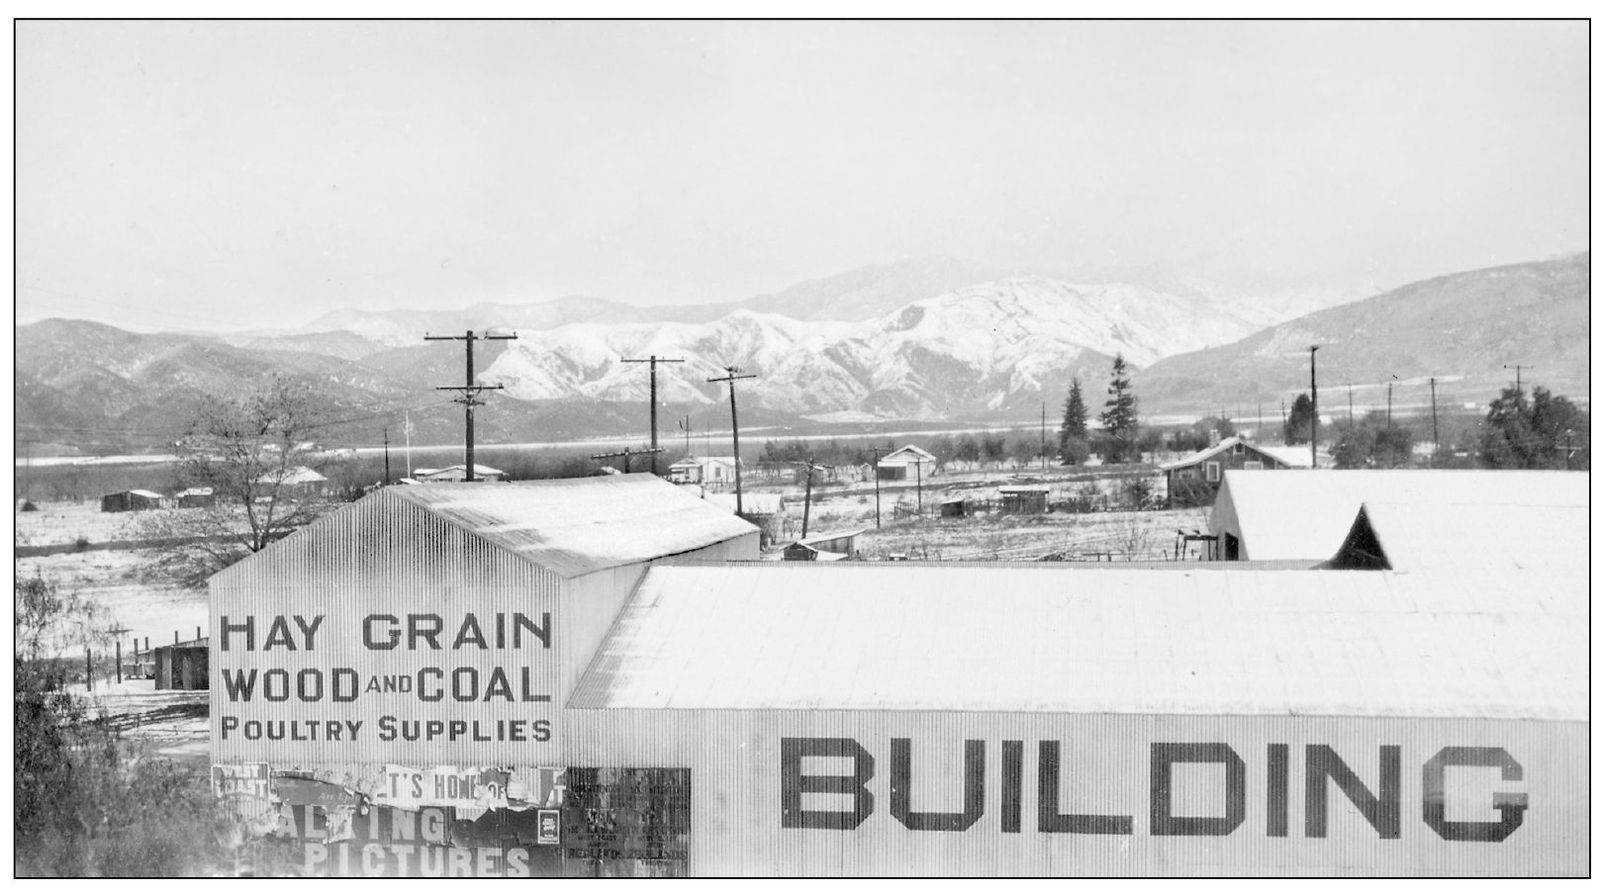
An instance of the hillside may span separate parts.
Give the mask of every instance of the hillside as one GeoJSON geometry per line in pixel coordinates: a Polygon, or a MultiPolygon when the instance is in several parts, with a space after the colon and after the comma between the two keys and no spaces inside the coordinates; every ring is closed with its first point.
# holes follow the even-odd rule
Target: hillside
{"type": "Polygon", "coordinates": [[[1429,376],[1452,400],[1486,401],[1514,379],[1511,364],[1530,366],[1523,379],[1566,395],[1589,397],[1590,255],[1582,253],[1551,260],[1496,267],[1443,276],[1411,284],[1368,299],[1315,312],[1266,329],[1225,346],[1172,356],[1150,365],[1134,379],[1144,404],[1151,407],[1246,405],[1260,400],[1272,404],[1309,388],[1308,346],[1316,343],[1320,399],[1339,397],[1328,405],[1347,405],[1346,384],[1355,385],[1359,405],[1382,401],[1385,383],[1394,383],[1397,403],[1427,401],[1429,376]]]}

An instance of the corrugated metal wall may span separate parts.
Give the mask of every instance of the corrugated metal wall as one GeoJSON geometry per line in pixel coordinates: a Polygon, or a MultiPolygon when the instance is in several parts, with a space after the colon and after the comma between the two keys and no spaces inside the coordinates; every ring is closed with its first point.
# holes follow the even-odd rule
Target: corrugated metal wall
{"type": "MultiPolygon", "coordinates": [[[[1588,869],[1588,727],[1581,723],[1378,719],[1003,714],[998,712],[570,711],[566,724],[572,766],[690,767],[693,792],[691,871],[701,875],[1505,875],[1582,874],[1588,869]],[[1243,819],[1228,835],[1152,835],[1153,746],[1166,743],[1227,745],[1240,759],[1243,819]],[[784,828],[784,738],[851,739],[874,759],[871,813],[854,829],[784,828]],[[1443,773],[1446,820],[1498,823],[1497,793],[1526,794],[1522,823],[1504,841],[1446,841],[1425,821],[1424,766],[1446,747],[1501,747],[1520,764],[1521,779],[1484,767],[1453,767],[1443,773]],[[1381,838],[1331,778],[1318,784],[1327,794],[1325,837],[1308,837],[1307,746],[1328,746],[1375,795],[1381,793],[1383,746],[1397,746],[1396,838],[1381,838]],[[912,831],[895,818],[893,738],[910,740],[910,811],[963,812],[965,741],[984,741],[983,815],[964,831],[912,831]],[[1059,743],[1059,812],[1129,817],[1128,834],[1040,832],[1041,742],[1059,743]],[[1272,773],[1287,793],[1274,802],[1272,773]],[[1013,811],[1017,832],[1003,831],[1013,811]],[[1282,821],[1284,836],[1269,834],[1282,821]]],[[[1174,816],[1227,817],[1228,779],[1224,764],[1199,764],[1174,768],[1169,812],[1174,816]]],[[[807,757],[801,764],[806,774],[850,774],[855,761],[837,757],[807,757]]],[[[852,795],[812,792],[800,799],[807,810],[851,810],[852,795]]]]}

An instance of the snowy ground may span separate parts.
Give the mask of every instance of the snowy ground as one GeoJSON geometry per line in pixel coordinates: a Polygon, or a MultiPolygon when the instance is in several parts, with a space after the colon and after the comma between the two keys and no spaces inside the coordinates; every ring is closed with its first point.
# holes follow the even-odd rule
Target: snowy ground
{"type": "Polygon", "coordinates": [[[144,516],[142,512],[102,512],[97,501],[79,503],[35,501],[39,510],[26,512],[14,511],[17,545],[45,545],[74,543],[80,539],[93,543],[140,538],[139,523],[144,516]]]}

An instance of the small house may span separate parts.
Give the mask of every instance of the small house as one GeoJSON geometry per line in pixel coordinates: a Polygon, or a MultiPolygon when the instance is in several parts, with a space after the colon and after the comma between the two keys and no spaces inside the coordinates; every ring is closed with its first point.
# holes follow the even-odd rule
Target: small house
{"type": "Polygon", "coordinates": [[[1224,470],[1271,470],[1309,468],[1311,464],[1311,451],[1305,447],[1266,447],[1257,445],[1237,436],[1230,436],[1205,449],[1160,466],[1165,476],[1171,505],[1177,508],[1210,505],[1221,485],[1224,470]]]}
{"type": "Polygon", "coordinates": [[[931,474],[938,460],[931,453],[915,445],[907,445],[883,456],[877,463],[877,475],[880,480],[888,481],[912,479],[931,474]]]}
{"type": "Polygon", "coordinates": [[[1049,485],[1015,485],[999,487],[1002,515],[1026,514],[1043,514],[1047,512],[1047,502],[1049,491],[1049,485]]]}
{"type": "Polygon", "coordinates": [[[276,486],[278,497],[295,499],[320,497],[328,493],[329,483],[327,478],[316,471],[304,466],[294,466],[265,474],[255,482],[261,486],[276,486]]]}
{"type": "Polygon", "coordinates": [[[209,638],[202,637],[195,640],[154,648],[153,652],[155,663],[155,689],[190,690],[209,690],[209,638]]]}
{"type": "Polygon", "coordinates": [[[158,509],[162,507],[162,496],[158,493],[147,490],[132,489],[104,495],[101,500],[101,512],[116,512],[137,511],[158,509]]]}
{"type": "Polygon", "coordinates": [[[687,458],[670,465],[668,478],[670,482],[709,485],[731,484],[735,479],[735,469],[734,458],[727,456],[708,456],[700,458],[687,458]]]}

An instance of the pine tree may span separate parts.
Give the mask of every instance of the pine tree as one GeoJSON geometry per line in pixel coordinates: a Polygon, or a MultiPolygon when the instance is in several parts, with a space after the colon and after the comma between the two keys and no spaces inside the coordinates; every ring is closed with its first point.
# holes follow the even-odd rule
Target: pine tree
{"type": "Polygon", "coordinates": [[[1070,392],[1065,404],[1063,420],[1059,433],[1059,445],[1061,452],[1061,459],[1064,464],[1079,464],[1087,452],[1088,431],[1087,426],[1087,414],[1082,395],[1081,383],[1075,376],[1071,383],[1070,392]]]}
{"type": "Polygon", "coordinates": [[[1137,455],[1136,437],[1138,429],[1137,399],[1133,394],[1127,364],[1120,353],[1115,356],[1112,368],[1112,380],[1108,388],[1109,399],[1105,402],[1105,409],[1100,416],[1101,425],[1113,439],[1115,452],[1114,460],[1121,460],[1132,454],[1137,455]]]}

